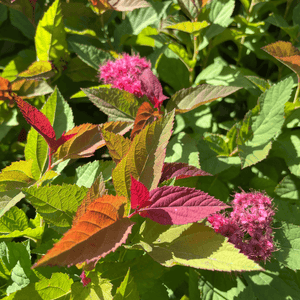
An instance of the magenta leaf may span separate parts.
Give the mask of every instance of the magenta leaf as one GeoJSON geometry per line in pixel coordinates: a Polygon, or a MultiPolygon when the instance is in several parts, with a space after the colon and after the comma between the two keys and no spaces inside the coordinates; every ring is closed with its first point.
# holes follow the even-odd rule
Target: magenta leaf
{"type": "Polygon", "coordinates": [[[198,167],[188,165],[187,163],[176,162],[174,163],[164,163],[163,169],[162,171],[162,175],[159,183],[163,183],[162,182],[171,178],[181,179],[184,178],[196,176],[211,176],[211,174],[197,168],[198,167]]]}
{"type": "Polygon", "coordinates": [[[196,222],[216,212],[229,207],[224,203],[216,199],[203,191],[192,188],[173,186],[164,186],[150,191],[150,200],[152,203],[149,207],[142,209],[139,212],[142,216],[147,217],[156,222],[163,225],[171,225],[175,224],[178,225],[196,222]]]}
{"type": "Polygon", "coordinates": [[[141,82],[141,89],[142,91],[148,98],[154,106],[155,108],[159,108],[164,100],[168,98],[169,97],[164,96],[163,93],[161,84],[157,78],[153,73],[150,68],[146,68],[142,73],[139,78],[141,82]]]}
{"type": "Polygon", "coordinates": [[[149,192],[145,185],[138,181],[131,175],[131,208],[134,209],[141,209],[153,203],[149,201],[149,192]]]}

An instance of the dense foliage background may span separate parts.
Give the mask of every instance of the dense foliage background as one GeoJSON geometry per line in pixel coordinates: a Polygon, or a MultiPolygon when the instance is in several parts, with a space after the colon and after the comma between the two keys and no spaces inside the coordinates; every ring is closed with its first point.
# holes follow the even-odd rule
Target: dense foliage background
{"type": "MultiPolygon", "coordinates": [[[[115,119],[96,107],[86,89],[100,85],[99,67],[123,53],[138,54],[151,62],[153,73],[160,79],[164,94],[171,99],[180,90],[201,85],[241,87],[232,94],[188,109],[186,113],[176,114],[172,136],[166,150],[165,163],[182,162],[201,169],[213,176],[196,176],[165,184],[199,189],[226,203],[230,202],[235,191],[264,191],[271,197],[276,208],[274,223],[277,250],[268,261],[259,263],[263,271],[227,272],[208,270],[181,265],[166,268],[140,249],[119,248],[99,261],[95,269],[87,274],[93,281],[84,287],[79,276],[82,271],[75,267],[48,267],[31,269],[32,265],[55,244],[72,224],[54,227],[44,218],[42,205],[33,205],[29,185],[7,188],[8,179],[0,176],[0,207],[2,211],[0,221],[0,294],[5,299],[112,299],[112,295],[117,299],[223,299],[300,299],[300,229],[299,196],[300,178],[299,91],[298,82],[300,59],[300,5],[298,0],[240,0],[222,0],[202,1],[194,0],[101,1],[90,2],[84,1],[0,0],[0,76],[12,82],[12,91],[46,114],[59,138],[63,132],[85,123],[102,124],[115,119]],[[274,134],[252,132],[251,126],[262,111],[275,129],[274,134]],[[278,44],[278,48],[262,48],[279,41],[290,42],[278,44]],[[270,116],[265,113],[277,107],[279,111],[270,116]],[[278,114],[282,117],[282,124],[276,127],[278,114]],[[18,198],[22,187],[26,197],[18,198]],[[256,134],[256,144],[248,141],[256,134]]],[[[74,188],[70,193],[77,196],[78,205],[101,171],[109,194],[116,194],[111,178],[114,165],[107,147],[101,147],[90,157],[77,157],[62,163],[54,170],[58,173],[33,184],[39,186],[72,184],[74,188]]],[[[0,171],[15,162],[30,157],[27,141],[35,135],[37,141],[39,136],[26,121],[15,103],[2,96],[0,103],[0,171]]],[[[164,100],[163,110],[171,100],[164,100]]],[[[135,220],[140,225],[143,219],[135,220]]]]}

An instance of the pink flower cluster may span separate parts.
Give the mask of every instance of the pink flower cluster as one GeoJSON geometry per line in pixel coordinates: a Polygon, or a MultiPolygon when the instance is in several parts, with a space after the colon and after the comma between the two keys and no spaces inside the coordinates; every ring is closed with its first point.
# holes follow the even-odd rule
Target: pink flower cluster
{"type": "Polygon", "coordinates": [[[86,277],[85,272],[84,270],[83,270],[80,276],[82,283],[84,287],[90,283],[91,282],[91,278],[86,277]]]}
{"type": "Polygon", "coordinates": [[[137,55],[131,56],[125,53],[122,58],[115,61],[109,61],[104,65],[100,66],[100,77],[104,82],[106,84],[111,84],[113,88],[117,88],[121,90],[124,90],[135,95],[135,96],[140,97],[146,95],[155,108],[160,109],[162,102],[169,97],[163,95],[162,87],[159,81],[156,77],[151,70],[151,63],[144,58],[141,58],[137,55]]]}
{"type": "Polygon", "coordinates": [[[144,94],[141,88],[141,83],[139,79],[140,76],[144,70],[151,67],[151,63],[144,58],[141,58],[137,55],[131,56],[125,53],[122,58],[115,61],[109,61],[104,65],[100,66],[100,77],[104,82],[106,84],[112,84],[112,87],[127,91],[133,94],[138,97],[142,97],[144,94]]]}
{"type": "Polygon", "coordinates": [[[229,238],[229,242],[233,243],[243,253],[251,259],[255,261],[266,261],[276,249],[274,245],[272,225],[273,217],[275,213],[271,201],[271,199],[264,194],[259,192],[255,192],[247,193],[243,192],[241,193],[236,193],[233,202],[232,200],[233,210],[227,217],[225,214],[215,214],[207,218],[208,219],[215,231],[229,238]]]}

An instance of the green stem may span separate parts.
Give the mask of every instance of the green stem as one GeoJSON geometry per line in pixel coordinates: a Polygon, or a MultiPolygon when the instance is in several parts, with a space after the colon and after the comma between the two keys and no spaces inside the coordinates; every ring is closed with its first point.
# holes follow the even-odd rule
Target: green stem
{"type": "Polygon", "coordinates": [[[294,99],[293,103],[295,104],[296,103],[299,96],[300,86],[300,78],[298,75],[298,84],[294,99]]]}

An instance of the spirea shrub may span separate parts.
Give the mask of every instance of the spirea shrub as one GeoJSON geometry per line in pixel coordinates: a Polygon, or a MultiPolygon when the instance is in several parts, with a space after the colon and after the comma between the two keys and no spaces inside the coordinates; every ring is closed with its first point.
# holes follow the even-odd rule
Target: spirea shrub
{"type": "Polygon", "coordinates": [[[96,299],[163,300],[234,300],[299,299],[300,291],[300,212],[299,208],[300,170],[300,52],[299,48],[300,8],[298,1],[212,0],[37,0],[0,0],[0,298],[6,300],[30,299],[45,300],[59,299],[72,300],[96,299]],[[231,202],[231,194],[240,188],[241,192],[234,194],[231,202]]]}

